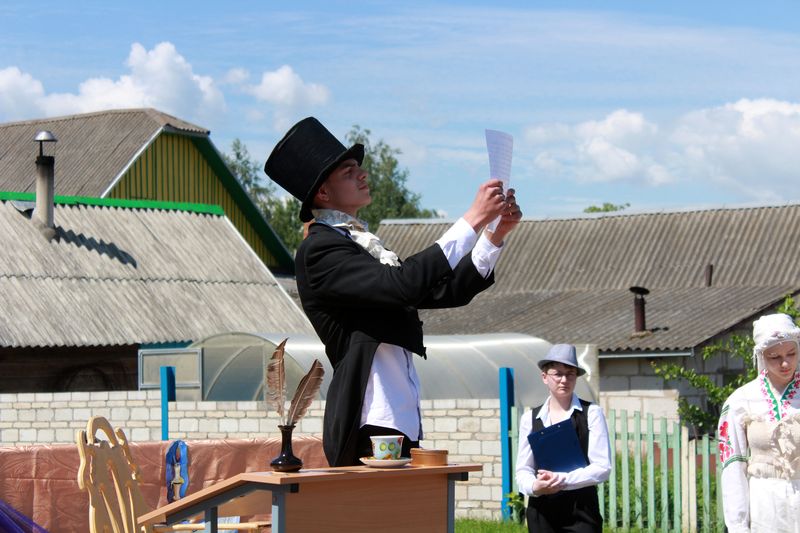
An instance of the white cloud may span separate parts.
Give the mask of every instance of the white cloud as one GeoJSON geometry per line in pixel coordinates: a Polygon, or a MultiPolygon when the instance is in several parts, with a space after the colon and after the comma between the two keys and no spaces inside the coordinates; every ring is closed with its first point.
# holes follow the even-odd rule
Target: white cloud
{"type": "Polygon", "coordinates": [[[800,104],[769,99],[741,100],[718,107],[700,110],[687,114],[678,121],[668,141],[673,144],[677,153],[676,157],[687,178],[708,179],[737,189],[752,199],[763,201],[776,201],[800,195],[800,149],[800,104]]]}
{"type": "Polygon", "coordinates": [[[524,141],[535,144],[540,144],[550,142],[570,140],[573,134],[571,128],[564,124],[559,123],[530,127],[525,129],[523,136],[524,141]]]}
{"type": "Polygon", "coordinates": [[[282,131],[288,128],[298,112],[310,107],[324,105],[329,101],[330,92],[326,86],[315,83],[307,83],[287,64],[274,71],[263,73],[259,85],[248,85],[243,89],[258,100],[275,105],[274,120],[274,126],[276,130],[282,131]]]}
{"type": "Polygon", "coordinates": [[[634,178],[641,172],[642,166],[637,155],[614,144],[602,136],[591,136],[578,147],[578,161],[588,168],[596,171],[595,176],[587,175],[584,179],[591,180],[610,181],[619,179],[634,178]]]}
{"type": "Polygon", "coordinates": [[[614,141],[624,142],[636,136],[643,135],[651,135],[657,131],[656,126],[647,122],[640,113],[632,113],[626,110],[622,109],[613,112],[601,121],[589,121],[578,125],[575,129],[578,135],[585,138],[603,138],[613,142],[614,141]]]}
{"type": "Polygon", "coordinates": [[[327,103],[330,95],[329,90],[323,85],[304,82],[299,75],[295,73],[290,66],[284,65],[275,71],[263,73],[260,84],[251,86],[248,91],[258,99],[280,106],[291,107],[302,105],[321,105],[327,103]]]}
{"type": "Polygon", "coordinates": [[[250,74],[246,69],[242,68],[233,68],[228,71],[220,82],[226,84],[239,85],[245,83],[249,78],[250,74]]]}
{"type": "Polygon", "coordinates": [[[164,41],[148,51],[139,43],[133,43],[126,64],[131,71],[115,80],[108,78],[90,78],[79,85],[77,93],[46,93],[41,83],[32,76],[13,67],[0,71],[0,116],[11,118],[31,118],[37,115],[50,116],[88,112],[112,108],[151,107],[188,119],[207,119],[225,110],[224,98],[211,77],[196,74],[183,56],[178,53],[173,44],[164,41]]]}
{"type": "Polygon", "coordinates": [[[0,70],[0,116],[13,120],[29,119],[39,111],[37,102],[44,97],[44,89],[42,83],[16,67],[10,67],[0,70]]]}
{"type": "Polygon", "coordinates": [[[387,139],[387,144],[392,147],[401,151],[398,157],[402,162],[403,166],[423,165],[427,160],[429,154],[427,146],[408,137],[403,136],[387,139]]]}
{"type": "Polygon", "coordinates": [[[597,121],[588,121],[575,125],[555,124],[528,128],[523,137],[523,142],[534,147],[533,163],[536,167],[547,174],[570,177],[579,182],[604,182],[626,180],[642,180],[651,184],[659,184],[671,181],[668,169],[656,162],[651,152],[659,133],[658,126],[646,120],[642,114],[620,109],[597,121]]]}
{"type": "Polygon", "coordinates": [[[720,106],[696,110],[683,115],[673,122],[662,124],[651,123],[641,114],[619,109],[600,120],[583,122],[575,125],[555,124],[528,128],[523,138],[525,151],[530,150],[533,164],[543,175],[570,179],[577,182],[603,182],[628,181],[654,187],[677,182],[703,181],[730,189],[750,200],[777,201],[800,196],[800,112],[800,104],[772,99],[743,99],[720,106]]]}

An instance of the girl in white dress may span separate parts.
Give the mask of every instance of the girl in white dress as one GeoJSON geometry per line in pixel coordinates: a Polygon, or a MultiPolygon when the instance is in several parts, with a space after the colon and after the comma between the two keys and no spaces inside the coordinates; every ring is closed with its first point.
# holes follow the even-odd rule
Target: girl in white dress
{"type": "Polygon", "coordinates": [[[723,406],[718,430],[719,452],[722,470],[722,489],[725,524],[730,532],[800,532],[800,393],[800,375],[797,371],[799,329],[788,315],[781,314],[763,316],[754,323],[754,355],[759,373],[757,378],[734,391],[723,406]]]}

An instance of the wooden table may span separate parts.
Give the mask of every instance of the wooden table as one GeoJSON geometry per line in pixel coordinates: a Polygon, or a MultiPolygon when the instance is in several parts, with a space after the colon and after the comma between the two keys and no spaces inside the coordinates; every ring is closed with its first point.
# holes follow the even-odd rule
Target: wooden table
{"type": "Polygon", "coordinates": [[[481,471],[483,466],[476,464],[452,464],[444,466],[405,466],[398,468],[373,468],[362,466],[310,469],[294,473],[260,472],[243,473],[214,484],[184,498],[155,510],[137,519],[140,525],[161,523],[172,524],[202,514],[207,522],[206,531],[217,532],[217,516],[264,514],[272,506],[272,531],[276,533],[293,533],[327,531],[370,532],[454,532],[455,482],[468,480],[468,472],[481,471]]]}

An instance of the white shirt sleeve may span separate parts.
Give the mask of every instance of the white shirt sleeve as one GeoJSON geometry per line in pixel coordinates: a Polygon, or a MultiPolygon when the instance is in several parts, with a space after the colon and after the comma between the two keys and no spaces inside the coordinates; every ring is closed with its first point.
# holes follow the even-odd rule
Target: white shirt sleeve
{"type": "Polygon", "coordinates": [[[494,269],[503,247],[498,247],[491,243],[483,233],[472,251],[472,261],[476,268],[483,278],[487,278],[494,269]]]}
{"type": "Polygon", "coordinates": [[[463,257],[475,246],[478,236],[470,224],[462,218],[459,218],[436,242],[440,247],[445,255],[451,268],[454,269],[463,257]]]}
{"type": "Polygon", "coordinates": [[[500,255],[502,247],[495,247],[483,234],[479,238],[470,224],[464,218],[459,218],[436,242],[440,247],[445,255],[451,268],[454,269],[465,255],[472,250],[472,261],[479,273],[485,278],[492,272],[500,255]]]}
{"type": "Polygon", "coordinates": [[[746,470],[747,439],[740,415],[734,407],[726,403],[722,410],[718,430],[718,439],[722,472],[721,477],[721,485],[723,500],[723,511],[725,524],[731,533],[750,531],[749,503],[749,485],[746,470]]]}
{"type": "Polygon", "coordinates": [[[518,452],[515,471],[516,482],[519,490],[527,495],[531,496],[533,492],[533,484],[536,478],[533,461],[533,456],[527,436],[531,432],[532,424],[532,413],[530,409],[521,416],[519,427],[519,433],[518,452]]]}
{"type": "Polygon", "coordinates": [[[565,485],[563,490],[573,490],[601,483],[608,479],[611,469],[611,456],[607,425],[601,408],[597,404],[592,404],[588,407],[587,420],[589,432],[588,453],[589,464],[585,467],[576,469],[567,473],[559,473],[565,477],[565,485]]]}

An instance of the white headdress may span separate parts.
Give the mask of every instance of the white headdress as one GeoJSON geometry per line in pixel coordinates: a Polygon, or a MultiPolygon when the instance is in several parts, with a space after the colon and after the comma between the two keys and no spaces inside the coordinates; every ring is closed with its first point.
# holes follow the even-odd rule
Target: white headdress
{"type": "Polygon", "coordinates": [[[763,354],[764,350],[769,347],[776,344],[787,341],[792,341],[797,342],[800,337],[800,329],[788,315],[780,313],[777,314],[767,315],[761,317],[753,323],[753,339],[755,344],[753,351],[754,362],[760,372],[764,369],[763,354]]]}

